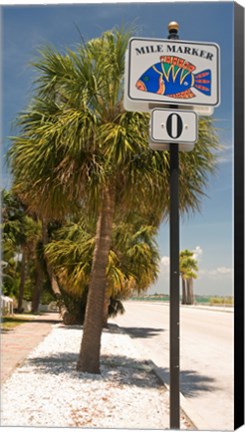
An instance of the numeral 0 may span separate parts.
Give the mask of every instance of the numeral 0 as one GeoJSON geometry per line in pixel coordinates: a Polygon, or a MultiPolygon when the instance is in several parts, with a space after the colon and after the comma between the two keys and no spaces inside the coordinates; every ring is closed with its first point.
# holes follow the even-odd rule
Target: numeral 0
{"type": "Polygon", "coordinates": [[[183,128],[183,123],[181,118],[179,114],[174,113],[170,115],[169,116],[166,123],[166,128],[169,136],[174,139],[179,138],[182,132],[183,128]]]}

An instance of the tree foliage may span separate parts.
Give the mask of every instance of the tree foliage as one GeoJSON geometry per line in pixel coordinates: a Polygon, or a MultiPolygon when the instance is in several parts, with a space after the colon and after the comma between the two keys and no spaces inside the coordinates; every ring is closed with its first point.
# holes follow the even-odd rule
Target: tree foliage
{"type": "MultiPolygon", "coordinates": [[[[149,286],[156,281],[157,277],[159,261],[159,254],[155,239],[156,231],[155,227],[143,225],[138,218],[137,223],[131,221],[123,222],[113,227],[112,238],[113,238],[106,271],[107,281],[106,292],[106,296],[109,300],[108,307],[115,311],[115,300],[125,299],[135,291],[141,292],[146,290],[149,286]]],[[[89,280],[92,268],[92,260],[95,244],[95,230],[86,225],[86,221],[83,219],[77,223],[72,223],[64,225],[61,229],[56,232],[53,240],[49,242],[45,249],[45,254],[55,273],[60,285],[61,289],[66,292],[66,296],[70,294],[78,304],[86,305],[89,280]]],[[[83,315],[85,308],[81,309],[79,305],[79,310],[83,315]]]]}

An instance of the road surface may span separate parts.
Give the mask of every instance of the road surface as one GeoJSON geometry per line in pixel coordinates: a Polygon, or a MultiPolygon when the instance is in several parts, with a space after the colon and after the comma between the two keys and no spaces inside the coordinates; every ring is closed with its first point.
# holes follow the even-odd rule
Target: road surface
{"type": "MultiPolygon", "coordinates": [[[[233,322],[234,314],[231,312],[207,310],[202,307],[195,308],[186,306],[180,308],[180,372],[181,392],[189,402],[189,404],[206,426],[206,430],[234,430],[233,421],[233,389],[234,362],[233,347],[233,322]]],[[[118,316],[110,321],[115,323],[129,333],[137,347],[147,359],[151,359],[161,370],[164,375],[165,382],[169,384],[169,304],[163,303],[128,301],[123,304],[127,313],[118,316]]]]}

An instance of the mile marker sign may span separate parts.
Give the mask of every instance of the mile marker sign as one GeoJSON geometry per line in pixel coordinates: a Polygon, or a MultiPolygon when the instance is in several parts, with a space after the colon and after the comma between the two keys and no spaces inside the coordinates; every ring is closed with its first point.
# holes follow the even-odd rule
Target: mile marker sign
{"type": "Polygon", "coordinates": [[[204,43],[173,40],[135,38],[131,38],[128,45],[128,50],[126,58],[124,105],[127,110],[141,110],[141,105],[145,112],[146,103],[153,105],[171,105],[213,107],[219,105],[220,101],[219,58],[219,45],[212,43],[204,43]]]}

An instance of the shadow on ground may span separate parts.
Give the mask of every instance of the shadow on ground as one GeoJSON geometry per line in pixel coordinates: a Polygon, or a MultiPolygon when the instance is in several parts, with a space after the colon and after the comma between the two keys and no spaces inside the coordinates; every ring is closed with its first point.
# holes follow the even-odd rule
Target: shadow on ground
{"type": "MultiPolygon", "coordinates": [[[[152,364],[146,360],[136,360],[133,358],[122,355],[101,355],[101,375],[97,375],[78,372],[76,370],[76,365],[78,358],[78,354],[72,353],[62,352],[54,355],[39,357],[29,358],[28,363],[35,366],[39,373],[54,375],[68,374],[75,379],[88,380],[97,380],[106,379],[107,381],[116,382],[125,385],[135,385],[139,387],[152,388],[160,385],[160,380],[155,375],[152,370],[152,364]]],[[[180,374],[180,390],[183,395],[190,398],[201,392],[211,392],[218,389],[215,380],[206,375],[200,375],[194,370],[183,370],[180,374]]],[[[169,368],[157,368],[162,381],[169,384],[169,368]]]]}
{"type": "Polygon", "coordinates": [[[105,380],[114,383],[119,383],[123,385],[133,385],[142,388],[157,388],[161,383],[152,370],[152,368],[147,361],[136,360],[133,358],[122,355],[101,355],[101,375],[78,372],[76,370],[76,366],[78,358],[78,354],[72,353],[62,352],[47,356],[29,358],[26,364],[22,369],[22,373],[26,372],[24,371],[27,366],[26,373],[28,373],[28,364],[36,367],[37,373],[49,374],[53,376],[58,375],[69,375],[69,378],[79,379],[88,381],[91,380],[105,380]]]}
{"type": "MultiPolygon", "coordinates": [[[[136,327],[120,327],[116,324],[108,323],[107,327],[103,328],[103,332],[115,333],[120,334],[124,333],[128,334],[131,338],[150,338],[157,335],[158,334],[164,332],[165,330],[161,328],[141,327],[142,328],[136,327]]],[[[67,329],[80,330],[84,327],[81,325],[64,325],[64,329],[67,329]]]]}
{"type": "Polygon", "coordinates": [[[27,321],[33,323],[33,324],[38,323],[42,323],[55,324],[62,323],[62,319],[60,318],[61,319],[57,319],[41,318],[36,318],[32,320],[27,321]]]}
{"type": "MultiPolygon", "coordinates": [[[[195,370],[182,370],[180,373],[180,390],[183,395],[187,397],[196,397],[197,393],[206,392],[212,392],[219,389],[215,383],[215,379],[212,378],[207,375],[202,375],[198,374],[195,370]]],[[[169,384],[170,380],[170,374],[168,368],[160,368],[159,366],[158,370],[161,377],[165,383],[169,384]]]]}
{"type": "Polygon", "coordinates": [[[120,327],[122,331],[126,333],[132,338],[150,338],[160,333],[163,333],[165,330],[161,328],[141,327],[120,327]]]}
{"type": "Polygon", "coordinates": [[[1,334],[6,334],[10,333],[14,331],[14,328],[1,328],[1,334]]]}

